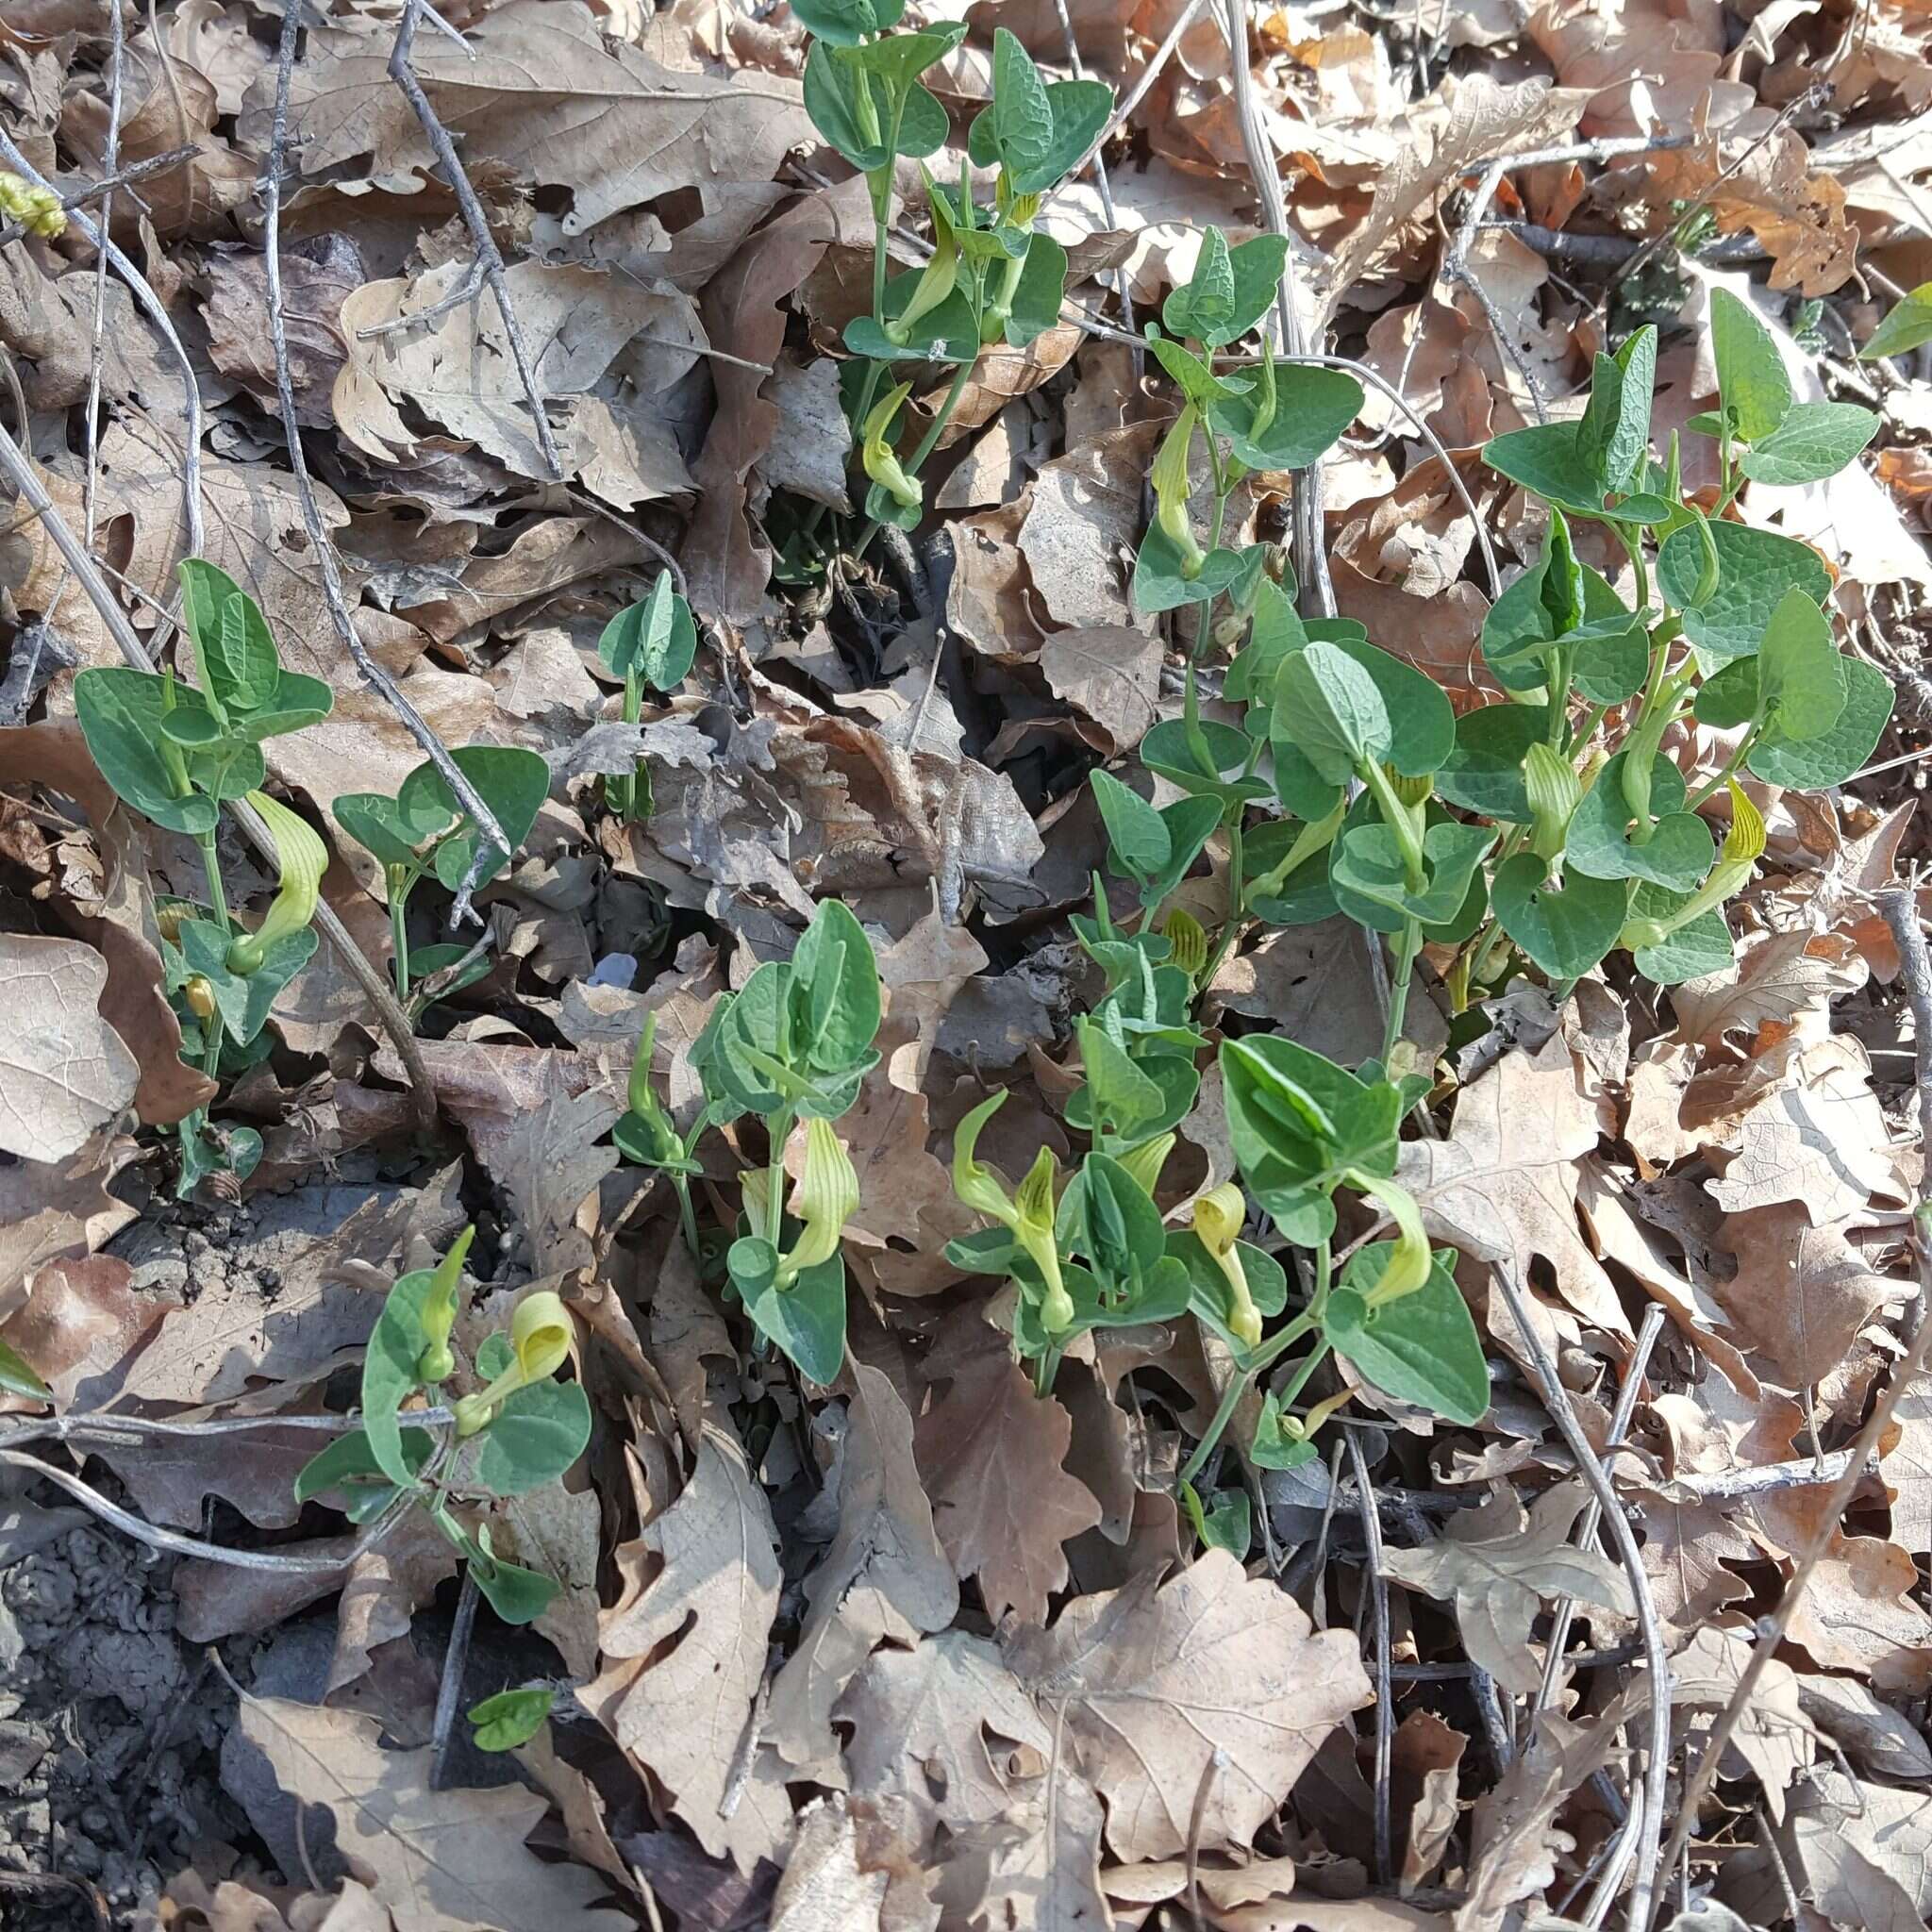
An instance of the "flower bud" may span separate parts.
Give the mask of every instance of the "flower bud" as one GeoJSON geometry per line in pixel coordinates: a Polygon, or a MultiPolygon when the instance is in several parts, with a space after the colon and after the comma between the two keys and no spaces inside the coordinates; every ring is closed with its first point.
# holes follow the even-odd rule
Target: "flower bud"
{"type": "Polygon", "coordinates": [[[781,1258],[774,1280],[777,1289],[789,1288],[806,1269],[822,1264],[839,1253],[842,1231],[860,1202],[858,1176],[845,1146],[838,1139],[829,1122],[816,1117],[808,1122],[806,1157],[802,1174],[792,1192],[791,1210],[804,1228],[792,1249],[781,1258]]]}
{"type": "Polygon", "coordinates": [[[475,1224],[465,1226],[437,1266],[421,1310],[420,1319],[425,1344],[418,1358],[417,1373],[425,1382],[435,1383],[447,1378],[454,1371],[455,1363],[449,1341],[457,1315],[460,1271],[475,1236],[475,1224]]]}
{"type": "Polygon", "coordinates": [[[861,458],[864,473],[891,497],[908,509],[918,509],[924,500],[920,482],[907,475],[896,454],[886,440],[886,432],[900,406],[911,392],[910,383],[898,385],[872,409],[865,422],[861,458]]]}
{"type": "Polygon", "coordinates": [[[1195,536],[1189,508],[1190,488],[1189,461],[1197,410],[1191,402],[1183,408],[1156,458],[1151,475],[1157,504],[1156,522],[1181,555],[1181,575],[1189,580],[1199,575],[1206,559],[1195,536]]]}
{"type": "Polygon", "coordinates": [[[1581,796],[1581,783],[1574,767],[1547,743],[1540,741],[1530,747],[1522,765],[1533,822],[1533,848],[1537,856],[1547,862],[1555,859],[1564,849],[1568,828],[1581,796]]]}
{"type": "Polygon", "coordinates": [[[1224,1183],[1199,1195],[1192,1204],[1192,1230],[1224,1274],[1230,1290],[1229,1327],[1245,1348],[1254,1348],[1261,1339],[1261,1319],[1256,1308],[1238,1247],[1239,1237],[1246,1216],[1246,1203],[1240,1188],[1232,1183],[1224,1183]]]}

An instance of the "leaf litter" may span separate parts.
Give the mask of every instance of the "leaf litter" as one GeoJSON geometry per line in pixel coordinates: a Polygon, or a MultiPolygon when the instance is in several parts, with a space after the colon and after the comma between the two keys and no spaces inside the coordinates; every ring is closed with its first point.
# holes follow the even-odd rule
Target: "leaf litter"
{"type": "MultiPolygon", "coordinates": [[[[915,6],[899,26],[946,41],[927,73],[941,187],[1019,141],[998,118],[1007,31],[1051,80],[1138,94],[1088,169],[1050,193],[1038,230],[1068,250],[1067,305],[910,388],[933,483],[909,527],[875,510],[853,385],[874,232],[863,180],[815,122],[814,48],[841,42],[831,0],[758,11],[611,1],[459,7],[409,63],[502,258],[506,308],[424,117],[389,73],[397,9],[340,8],[303,23],[285,128],[277,276],[312,499],[362,641],[447,743],[539,754],[551,776],[477,927],[445,930],[435,887],[395,917],[382,855],[336,810],[350,792],[394,797],[423,748],[362,683],[326,604],[279,416],[259,176],[276,131],[275,9],[189,0],[117,21],[87,0],[29,0],[0,27],[9,183],[42,173],[72,199],[119,169],[108,219],[190,361],[116,271],[98,285],[77,199],[64,233],[0,242],[0,340],[41,488],[0,533],[0,958],[21,992],[0,1065],[0,1648],[87,1650],[10,1688],[0,1726],[0,1874],[27,1924],[1262,1928],[1603,1924],[1625,1879],[1655,1699],[1674,1770],[1704,1751],[1721,1712],[1720,1782],[1690,1816],[1690,1887],[1658,1923],[1920,1924],[1926,1911],[1932,1450],[1923,1382],[1891,1409],[1869,1471],[1847,1467],[1923,1292],[1911,1207],[1924,1189],[1909,969],[1876,895],[1901,885],[1931,912],[1925,759],[1923,18],[1897,1],[1705,8],[1366,6],[1232,10],[1248,27],[1239,71],[1215,8],[915,6]],[[1150,613],[1134,577],[1176,400],[1141,326],[1212,265],[1209,225],[1238,242],[1286,223],[1298,328],[1367,373],[1360,411],[1317,472],[1327,494],[1303,611],[1357,621],[1466,714],[1494,694],[1508,586],[1545,554],[1548,510],[1477,452],[1495,437],[1584,420],[1595,357],[1660,326],[1656,454],[1676,435],[1684,489],[1724,528],[1796,541],[1824,561],[1837,630],[1899,691],[1885,733],[1840,790],[1741,766],[1765,857],[1731,910],[1732,964],[1661,987],[1618,959],[1458,1003],[1460,934],[1430,930],[1405,1044],[1421,1080],[1397,1175],[1474,1322],[1490,1396],[1479,1422],[1432,1417],[1353,1360],[1346,1453],[1307,1455],[1285,1403],[1242,1374],[1238,1329],[1092,1325],[1036,1395],[1025,1298],[961,1259],[953,1156],[995,1090],[976,1156],[991,1175],[1078,1162],[1105,971],[1072,924],[1132,921],[1085,777],[1153,771],[1160,808],[1188,791],[1159,747],[1242,721],[1231,641],[1150,613]],[[199,547],[266,615],[286,669],[333,690],[326,720],[269,740],[264,781],[326,837],[321,894],[379,974],[421,967],[416,1048],[401,1054],[343,958],[325,944],[288,980],[242,1067],[225,1054],[225,1166],[173,1199],[175,1138],[217,1089],[170,974],[179,904],[205,886],[194,839],[118,802],[75,726],[75,673],[124,661],[55,520],[81,531],[118,614],[186,675],[175,565],[199,547]],[[468,1600],[445,1543],[416,1530],[347,1533],[291,1484],[352,1401],[382,1296],[475,1224],[456,1337],[470,1358],[525,1291],[560,1292],[594,1418],[588,1452],[478,1514],[497,1555],[561,1586],[534,1623],[468,1600]],[[711,1025],[831,899],[858,915],[884,987],[875,1061],[855,1072],[843,1344],[809,1377],[679,1245],[680,1189],[727,1227],[758,1162],[807,1215],[809,1136],[769,1147],[753,1114],[703,1123],[711,1025]],[[1758,317],[1765,385],[1795,407],[1869,408],[1872,456],[1828,478],[1783,482],[1752,433],[1741,493],[1695,420],[1718,401],[1727,300],[1758,317]],[[669,560],[699,623],[692,668],[641,691],[599,650],[617,612],[641,606],[669,560]],[[442,1675],[463,1707],[517,1686],[545,1687],[550,1717],[513,1761],[437,1717],[442,1675]],[[142,1524],[268,1560],[254,1569],[158,1547],[143,1580],[37,1462],[142,1524]],[[634,1164],[625,1072],[645,1020],[686,1174],[634,1164]],[[1802,1567],[1803,1600],[1756,1674],[1750,1645],[1802,1567]],[[1236,1419],[1200,1482],[1178,1479],[1218,1404],[1236,1419]],[[1565,1404],[1615,1489],[1593,1491],[1551,1402],[1565,1404]],[[129,1776],[117,1816],[66,1751],[129,1776]],[[423,1068],[436,1102],[425,1138],[406,1090],[423,1068]],[[1637,1562],[1590,1510],[1627,1510],[1637,1562]]],[[[1353,899],[1218,955],[1195,1020],[1216,1042],[1277,1035],[1353,1067],[1376,1057],[1385,993],[1353,899]]],[[[1241,1102],[1212,1074],[1176,1127],[1158,1208],[1174,1238],[1239,1168],[1241,1102]]],[[[1256,464],[1228,496],[1226,540],[1293,548],[1307,473],[1256,464]]],[[[1224,828],[1174,876],[1177,907],[1211,934],[1255,872],[1224,828]]],[[[895,275],[949,241],[906,161],[889,235],[895,275]]],[[[1662,747],[1695,786],[1740,765],[1722,727],[1687,718],[1662,747]]],[[[212,850],[229,899],[258,923],[274,874],[225,831],[212,850]]],[[[1606,525],[1577,526],[1578,554],[1627,582],[1606,525]]],[[[1395,1232],[1358,1204],[1343,1255],[1395,1232]]]]}

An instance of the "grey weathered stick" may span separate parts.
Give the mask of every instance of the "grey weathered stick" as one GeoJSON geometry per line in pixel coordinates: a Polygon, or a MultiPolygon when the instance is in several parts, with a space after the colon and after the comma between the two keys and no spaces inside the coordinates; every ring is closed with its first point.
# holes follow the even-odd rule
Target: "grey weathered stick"
{"type": "MultiPolygon", "coordinates": [[[[0,471],[36,512],[89,597],[127,664],[152,674],[155,666],[92,558],[46,494],[27,456],[5,430],[0,427],[0,471]]],[[[356,944],[325,900],[318,900],[312,921],[369,999],[407,1071],[419,1121],[426,1132],[434,1129],[437,1118],[434,1083],[422,1050],[390,987],[356,944]]],[[[275,866],[278,848],[258,814],[242,801],[229,801],[226,807],[256,851],[275,866]]]]}
{"type": "MultiPolygon", "coordinates": [[[[1660,1836],[1671,1752],[1671,1680],[1663,1636],[1637,1540],[1603,1464],[1588,1438],[1530,1311],[1513,1263],[1503,1262],[1493,1270],[1495,1281],[1524,1343],[1532,1382],[1575,1459],[1578,1472],[1599,1504],[1632,1591],[1649,1677],[1648,1742],[1641,1804],[1633,1805],[1640,1825],[1611,1861],[1618,1866],[1634,1851],[1637,1859],[1627,1920],[1631,1932],[1643,1932],[1649,1924],[1659,1867],[1652,1853],[1660,1836]]],[[[1621,1871],[1608,1874],[1611,1885],[1621,1882],[1621,1871]]]]}
{"type": "Polygon", "coordinates": [[[1377,1883],[1389,1883],[1392,1869],[1391,1790],[1392,1774],[1393,1692],[1391,1676],[1389,1589],[1384,1568],[1379,1516],[1358,1432],[1348,1428],[1344,1434],[1357,1488],[1360,1518],[1367,1547],[1367,1565],[1374,1612],[1374,1659],[1375,1675],[1376,1728],[1374,1794],[1374,1857],[1377,1883]]]}
{"type": "MultiPolygon", "coordinates": [[[[1697,1762],[1686,1777],[1682,1800],[1657,1869],[1668,1874],[1684,1853],[1724,1752],[1799,1607],[1813,1573],[1825,1555],[1899,1402],[1925,1370],[1932,1344],[1932,1320],[1922,1320],[1903,1359],[1899,1362],[1851,1450],[1846,1469],[1835,1482],[1774,1612],[1760,1621],[1758,1640],[1725,1707],[1712,1726],[1697,1762]]],[[[1876,895],[1877,905],[1897,943],[1914,1022],[1922,1142],[1932,1146],[1932,963],[1912,891],[1893,888],[1876,895]]],[[[1923,1178],[1915,1222],[1922,1299],[1932,1296],[1932,1165],[1923,1178]]]]}
{"type": "MultiPolygon", "coordinates": [[[[1614,1449],[1625,1440],[1651,1354],[1666,1316],[1662,1306],[1653,1303],[1647,1309],[1606,1435],[1606,1450],[1614,1449]]],[[[1530,1708],[1530,1722],[1551,1704],[1568,1661],[1564,1655],[1575,1610],[1575,1598],[1566,1595],[1556,1604],[1542,1678],[1530,1708]]],[[[1586,1548],[1597,1536],[1603,1507],[1593,1495],[1582,1514],[1575,1532],[1575,1541],[1586,1548]]]]}
{"type": "Polygon", "coordinates": [[[473,1564],[466,1564],[449,1642],[445,1654],[434,1717],[428,1783],[431,1791],[444,1789],[448,1757],[480,1594],[473,1564]]]}
{"type": "Polygon", "coordinates": [[[416,27],[426,9],[423,0],[406,0],[389,62],[389,75],[409,104],[458,202],[482,276],[495,299],[532,417],[539,446],[553,478],[561,482],[565,474],[547,419],[524,334],[507,286],[504,261],[474,189],[458,156],[451,136],[441,123],[410,62],[416,27]]]}
{"type": "Polygon", "coordinates": [[[325,599],[336,634],[365,681],[381,695],[425,751],[478,832],[468,873],[456,893],[451,917],[452,928],[466,918],[476,919],[470,899],[478,882],[495,863],[511,856],[512,848],[490,808],[458,768],[441,740],[362,643],[348,608],[332,541],[320,515],[302,444],[293,394],[279,256],[279,210],[283,158],[287,143],[290,88],[302,8],[291,5],[285,9],[279,42],[276,90],[271,137],[258,187],[265,208],[265,264],[280,417],[304,523],[321,572],[325,599]]]}
{"type": "MultiPolygon", "coordinates": [[[[123,188],[130,188],[193,158],[199,150],[192,145],[183,145],[108,174],[60,196],[60,208],[66,213],[106,199],[123,188]]],[[[16,220],[0,228],[0,249],[19,241],[28,232],[28,223],[16,220]]]]}

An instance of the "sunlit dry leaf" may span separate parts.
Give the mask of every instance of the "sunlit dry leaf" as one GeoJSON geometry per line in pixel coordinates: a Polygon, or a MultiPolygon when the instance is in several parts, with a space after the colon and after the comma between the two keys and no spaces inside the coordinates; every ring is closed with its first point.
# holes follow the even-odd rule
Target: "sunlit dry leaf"
{"type": "Polygon", "coordinates": [[[770,1506],[747,1469],[741,1445],[720,1428],[706,1428],[689,1485],[674,1505],[642,1529],[639,1545],[659,1556],[663,1568],[640,1598],[601,1618],[599,1641],[609,1665],[583,1697],[628,1754],[649,1767],[669,1791],[676,1810],[713,1857],[730,1854],[746,1873],[770,1847],[752,1810],[724,1815],[724,1807],[760,1684],[780,1581],[770,1506]]]}
{"type": "Polygon", "coordinates": [[[0,1150],[35,1163],[58,1162],[75,1154],[96,1129],[114,1120],[133,1101],[140,1069],[132,1053],[101,1016],[99,1007],[108,975],[102,955],[77,941],[22,934],[0,934],[0,975],[9,986],[10,1010],[5,1040],[0,1042],[0,1150]]]}
{"type": "Polygon", "coordinates": [[[524,1842],[548,1807],[546,1800],[516,1785],[482,1790],[431,1790],[428,1750],[386,1753],[378,1746],[379,1724],[351,1712],[273,1698],[243,1697],[240,1719],[242,1734],[266,1755],[283,1789],[300,1802],[325,1807],[334,1819],[337,1845],[369,1879],[401,1932],[457,1932],[457,1928],[488,1924],[508,1932],[554,1932],[561,1918],[585,1932],[618,1932],[631,1924],[627,1914],[597,1907],[608,1881],[575,1865],[541,1862],[524,1842]]]}

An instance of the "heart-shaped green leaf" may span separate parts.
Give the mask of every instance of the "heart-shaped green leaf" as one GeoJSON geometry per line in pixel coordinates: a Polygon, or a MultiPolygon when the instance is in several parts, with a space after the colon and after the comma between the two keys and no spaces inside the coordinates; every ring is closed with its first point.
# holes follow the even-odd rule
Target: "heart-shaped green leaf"
{"type": "MultiPolygon", "coordinates": [[[[217,805],[210,797],[178,794],[175,778],[160,748],[166,698],[162,676],[122,667],[96,667],[79,671],[74,681],[75,708],[91,757],[117,796],[165,828],[201,837],[212,831],[218,818],[217,805]]],[[[203,712],[197,694],[176,691],[178,701],[203,712]]]]}
{"type": "Polygon", "coordinates": [[[1012,347],[1026,347],[1049,328],[1058,325],[1064,298],[1069,260],[1061,244],[1046,234],[1032,235],[1010,310],[1004,325],[1005,341],[1012,347]]]}
{"type": "Polygon", "coordinates": [[[842,1364],[845,1329],[845,1266],[841,1255],[801,1272],[788,1288],[775,1287],[777,1257],[767,1241],[756,1237],[743,1237],[734,1242],[727,1254],[727,1269],[749,1316],[761,1334],[783,1352],[808,1380],[824,1387],[836,1380],[842,1364]]]}
{"type": "Polygon", "coordinates": [[[1503,932],[1551,979],[1579,978],[1613,949],[1627,916],[1631,887],[1626,879],[1597,879],[1574,871],[1568,872],[1560,888],[1548,880],[1545,861],[1529,853],[1519,853],[1497,867],[1491,888],[1491,901],[1503,932]]]}
{"type": "Polygon", "coordinates": [[[1707,665],[1752,654],[1757,649],[1772,614],[1790,590],[1800,589],[1822,606],[1829,593],[1832,580],[1824,563],[1809,546],[1769,531],[1722,521],[1708,526],[1720,562],[1720,578],[1714,593],[1699,608],[1690,608],[1703,565],[1697,531],[1688,525],[1667,536],[1657,551],[1657,580],[1665,594],[1684,611],[1684,631],[1707,665]]]}
{"type": "Polygon", "coordinates": [[[512,1392],[496,1411],[479,1441],[474,1475],[481,1487],[497,1495],[519,1495],[561,1476],[580,1457],[590,1438],[591,1420],[588,1397],[580,1383],[550,1380],[531,1384],[512,1392]]]}
{"type": "MultiPolygon", "coordinates": [[[[397,1486],[377,1460],[366,1430],[358,1427],[343,1434],[309,1460],[298,1474],[292,1490],[298,1506],[330,1491],[340,1491],[345,1503],[344,1512],[352,1522],[362,1522],[381,1510],[397,1492],[397,1486]]],[[[404,1464],[415,1475],[426,1465],[434,1449],[434,1440],[426,1429],[411,1426],[400,1430],[400,1448],[404,1464]]]]}
{"type": "Polygon", "coordinates": [[[1462,908],[1477,867],[1495,842],[1494,830],[1443,818],[1424,832],[1425,883],[1420,891],[1409,888],[1399,843],[1390,826],[1374,818],[1343,829],[1331,857],[1330,874],[1339,907],[1347,914],[1381,931],[1399,931],[1409,918],[1430,926],[1451,923],[1462,908]]]}
{"type": "Polygon", "coordinates": [[[1493,703],[1461,714],[1456,721],[1456,746],[1436,775],[1436,791],[1442,799],[1466,810],[1515,824],[1529,824],[1530,814],[1522,764],[1531,745],[1548,741],[1549,732],[1547,706],[1493,703]]]}
{"type": "Polygon", "coordinates": [[[265,947],[259,967],[246,977],[231,972],[226,961],[233,936],[210,921],[189,919],[180,923],[175,942],[189,972],[207,978],[225,1032],[238,1045],[246,1045],[259,1035],[280,992],[314,954],[319,941],[314,931],[307,927],[274,940],[265,947]]]}
{"type": "Polygon", "coordinates": [[[1253,470],[1291,471],[1308,467],[1336,443],[1364,408],[1364,393],[1357,380],[1342,371],[1284,363],[1275,370],[1276,398],[1274,418],[1258,433],[1253,428],[1259,399],[1255,390],[1216,400],[1209,405],[1208,414],[1216,428],[1228,437],[1235,455],[1253,470]]]}
{"type": "Polygon", "coordinates": [[[695,625],[688,604],[675,593],[669,570],[663,570],[647,597],[624,608],[605,625],[598,645],[599,658],[613,675],[622,678],[634,675],[658,691],[670,691],[682,682],[692,665],[696,648],[695,625]]]}
{"type": "MultiPolygon", "coordinates": [[[[483,875],[485,881],[503,870],[527,835],[550,788],[549,766],[539,753],[517,747],[475,745],[455,749],[449,756],[493,815],[512,852],[498,856],[483,875]]],[[[439,805],[451,820],[458,815],[455,796],[433,762],[425,760],[406,778],[397,797],[407,823],[419,823],[439,805]]],[[[453,891],[458,889],[468,873],[477,838],[465,814],[460,828],[443,839],[436,848],[433,863],[437,877],[453,891]]]]}
{"type": "Polygon", "coordinates": [[[1491,1406],[1487,1363],[1473,1319],[1453,1276],[1454,1250],[1434,1250],[1429,1276],[1422,1289],[1372,1307],[1368,1298],[1389,1265],[1397,1244],[1380,1241],[1357,1251],[1344,1274],[1344,1285],[1331,1293],[1324,1316],[1324,1331],[1336,1350],[1387,1394],[1427,1407],[1453,1423],[1469,1426],[1480,1421],[1491,1406]]]}
{"type": "Polygon", "coordinates": [[[1889,678],[1876,667],[1836,652],[1833,658],[1843,696],[1831,728],[1798,741],[1777,737],[1759,738],[1746,756],[1746,768],[1767,782],[1796,790],[1815,791],[1844,782],[1869,761],[1890,718],[1895,696],[1889,678]]]}
{"type": "MultiPolygon", "coordinates": [[[[1639,972],[1657,985],[1668,987],[1727,970],[1735,960],[1735,949],[1726,921],[1719,909],[1708,909],[1666,936],[1658,944],[1635,948],[1631,956],[1639,972]]],[[[1633,891],[1630,911],[1631,919],[1666,919],[1683,906],[1690,895],[1641,883],[1633,891]]]]}
{"type": "Polygon", "coordinates": [[[1283,659],[1276,680],[1272,738],[1299,753],[1324,786],[1335,789],[1347,783],[1364,765],[1381,762],[1392,751],[1393,730],[1390,709],[1374,678],[1343,646],[1312,642],[1283,659]]]}
{"type": "Polygon", "coordinates": [[[377,1316],[364,1357],[360,1398],[362,1425],[375,1467],[397,1487],[407,1488],[414,1481],[414,1471],[404,1448],[398,1407],[421,1383],[418,1363],[426,1341],[421,1315],[434,1280],[434,1270],[425,1269],[403,1274],[391,1287],[377,1316]]]}
{"type": "Polygon", "coordinates": [[[1627,753],[1620,751],[1606,763],[1572,817],[1565,850],[1567,871],[1600,879],[1641,879],[1674,890],[1688,890],[1700,882],[1714,861],[1715,844],[1708,826],[1696,815],[1680,809],[1686,793],[1682,774],[1669,758],[1659,754],[1653,763],[1651,804],[1656,818],[1649,840],[1640,844],[1631,840],[1634,819],[1623,792],[1622,771],[1627,753]]]}
{"type": "Polygon", "coordinates": [[[1932,282],[1925,282],[1911,290],[1886,316],[1872,338],[1858,352],[1859,359],[1872,359],[1904,355],[1932,340],[1932,282]]]}
{"type": "Polygon", "coordinates": [[[1766,486],[1788,487],[1825,479],[1847,468],[1872,441],[1880,420],[1873,411],[1852,404],[1816,402],[1794,404],[1774,431],[1751,446],[1739,462],[1744,475],[1766,486]]]}
{"type": "Polygon", "coordinates": [[[1754,444],[1775,432],[1794,405],[1791,383],[1774,337],[1751,306],[1724,288],[1712,288],[1709,298],[1711,337],[1721,398],[1740,436],[1754,444]]]}

